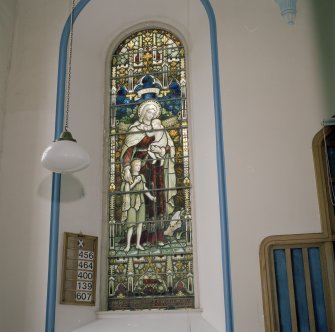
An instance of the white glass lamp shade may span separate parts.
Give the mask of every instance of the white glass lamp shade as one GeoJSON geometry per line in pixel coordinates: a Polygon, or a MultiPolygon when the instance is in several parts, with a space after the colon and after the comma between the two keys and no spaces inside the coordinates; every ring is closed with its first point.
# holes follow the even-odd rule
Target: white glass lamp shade
{"type": "Polygon", "coordinates": [[[60,173],[72,173],[83,169],[87,167],[90,162],[90,158],[88,153],[74,140],[69,132],[65,132],[72,138],[62,138],[63,134],[62,134],[60,139],[50,144],[45,150],[42,155],[41,161],[43,166],[47,169],[53,172],[60,173]]]}

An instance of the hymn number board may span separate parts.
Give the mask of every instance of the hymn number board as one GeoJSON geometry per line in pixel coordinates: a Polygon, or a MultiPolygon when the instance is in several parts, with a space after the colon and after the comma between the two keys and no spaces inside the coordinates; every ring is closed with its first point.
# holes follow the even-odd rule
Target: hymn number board
{"type": "Polygon", "coordinates": [[[98,238],[93,236],[69,233],[64,233],[63,265],[61,297],[61,304],[67,304],[90,305],[95,305],[96,285],[97,253],[97,246],[98,238]]]}

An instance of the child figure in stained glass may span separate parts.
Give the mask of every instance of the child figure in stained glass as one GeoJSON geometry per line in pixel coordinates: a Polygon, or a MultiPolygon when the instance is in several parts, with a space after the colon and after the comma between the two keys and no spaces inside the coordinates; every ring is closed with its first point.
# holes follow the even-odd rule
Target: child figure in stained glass
{"type": "Polygon", "coordinates": [[[147,133],[147,136],[151,137],[154,136],[154,140],[148,147],[148,155],[153,159],[152,164],[155,164],[159,159],[160,161],[160,165],[163,166],[164,162],[164,157],[166,153],[166,147],[169,146],[174,149],[174,145],[171,138],[168,133],[164,130],[165,128],[162,124],[160,119],[153,119],[151,123],[153,130],[153,131],[147,133]]]}
{"type": "Polygon", "coordinates": [[[140,174],[141,166],[141,159],[134,159],[131,163],[131,171],[132,183],[124,181],[120,189],[126,193],[123,195],[122,214],[122,221],[126,222],[127,226],[127,243],[124,251],[127,252],[130,250],[131,243],[131,239],[134,232],[134,228],[136,227],[136,248],[140,250],[144,250],[140,243],[141,236],[142,232],[143,222],[145,219],[145,205],[144,194],[152,201],[156,202],[156,197],[152,196],[147,190],[145,178],[143,174],[140,174]]]}

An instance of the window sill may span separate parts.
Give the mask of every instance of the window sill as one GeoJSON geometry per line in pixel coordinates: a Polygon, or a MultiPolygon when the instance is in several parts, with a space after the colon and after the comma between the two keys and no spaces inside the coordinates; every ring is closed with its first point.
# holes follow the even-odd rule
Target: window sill
{"type": "Polygon", "coordinates": [[[189,309],[187,310],[148,310],[141,311],[97,312],[97,319],[91,323],[72,332],[122,332],[139,331],[152,332],[177,332],[219,332],[202,317],[202,309],[189,309]]]}

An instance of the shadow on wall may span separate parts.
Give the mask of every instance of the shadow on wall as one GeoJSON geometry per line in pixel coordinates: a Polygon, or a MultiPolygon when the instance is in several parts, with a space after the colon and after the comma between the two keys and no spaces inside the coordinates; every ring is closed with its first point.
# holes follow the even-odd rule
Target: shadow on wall
{"type": "Polygon", "coordinates": [[[312,11],[314,15],[315,29],[319,54],[320,68],[323,85],[324,96],[326,108],[323,112],[325,118],[332,117],[335,113],[335,36],[335,0],[309,0],[311,5],[312,11]]]}
{"type": "MultiPolygon", "coordinates": [[[[60,198],[61,203],[67,203],[77,201],[81,199],[85,196],[85,190],[83,185],[78,178],[71,174],[62,174],[61,191],[61,200],[60,198]]],[[[50,191],[51,193],[50,185],[52,182],[52,175],[50,174],[42,180],[38,188],[38,196],[44,199],[50,200],[50,191]]]]}

